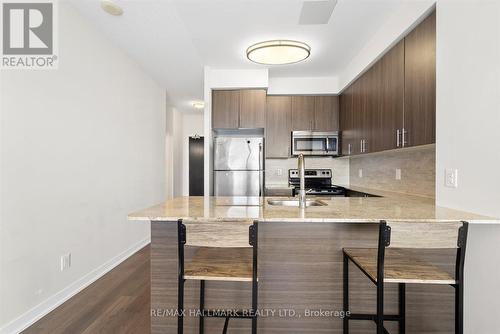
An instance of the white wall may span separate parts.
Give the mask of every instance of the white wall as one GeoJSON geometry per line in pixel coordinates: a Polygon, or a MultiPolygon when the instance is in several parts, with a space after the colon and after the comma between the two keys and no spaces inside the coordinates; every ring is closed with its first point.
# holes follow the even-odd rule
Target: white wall
{"type": "Polygon", "coordinates": [[[269,95],[310,94],[336,94],[339,92],[338,79],[337,77],[269,77],[269,82],[268,93],[269,95]]]}
{"type": "Polygon", "coordinates": [[[173,145],[172,165],[173,169],[173,197],[181,196],[183,182],[182,177],[183,173],[182,154],[182,113],[174,108],[173,113],[172,123],[174,128],[172,141],[173,145]]]}
{"type": "Polygon", "coordinates": [[[174,115],[177,110],[167,103],[166,112],[166,121],[165,150],[165,180],[166,188],[165,199],[171,199],[174,195],[174,153],[175,149],[174,140],[175,132],[174,115]]]}
{"type": "Polygon", "coordinates": [[[61,1],[59,11],[59,69],[51,71],[1,71],[1,188],[2,222],[0,271],[2,279],[0,290],[0,325],[5,333],[16,330],[46,311],[147,242],[149,238],[149,224],[127,221],[127,213],[163,200],[165,191],[165,92],[125,55],[111,44],[66,3],[61,1]],[[60,256],[67,252],[72,253],[72,268],[63,272],[59,271],[60,256]]]}
{"type": "Polygon", "coordinates": [[[500,130],[500,1],[458,1],[444,0],[438,2],[437,13],[437,159],[437,177],[436,198],[439,205],[500,217],[500,130]],[[458,168],[458,189],[448,188],[444,186],[444,168],[458,168]]]}
{"type": "MultiPolygon", "coordinates": [[[[500,2],[493,0],[471,1],[439,0],[437,4],[437,93],[436,200],[438,205],[491,216],[500,217],[500,127],[500,2]],[[458,168],[458,188],[448,188],[444,186],[444,168],[458,168]]],[[[500,227],[496,225],[475,225],[470,228],[466,265],[465,312],[465,333],[497,333],[500,326],[500,289],[498,285],[500,278],[500,264],[495,259],[500,243],[500,227]]]]}

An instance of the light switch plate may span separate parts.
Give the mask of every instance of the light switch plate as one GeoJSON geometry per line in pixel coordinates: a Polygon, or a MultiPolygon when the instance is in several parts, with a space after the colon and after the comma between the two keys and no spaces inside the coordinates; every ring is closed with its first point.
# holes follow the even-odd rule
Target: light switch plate
{"type": "Polygon", "coordinates": [[[63,271],[64,271],[70,268],[71,264],[71,253],[69,253],[62,255],[60,258],[60,270],[63,271]]]}
{"type": "Polygon", "coordinates": [[[445,186],[447,187],[454,188],[458,188],[458,170],[456,169],[447,168],[446,170],[445,168],[445,186]]]}
{"type": "Polygon", "coordinates": [[[358,177],[361,178],[363,177],[363,169],[359,169],[358,172],[358,177]]]}
{"type": "Polygon", "coordinates": [[[277,168],[276,171],[276,175],[278,176],[282,176],[283,174],[283,169],[281,168],[277,168]]]}
{"type": "Polygon", "coordinates": [[[395,174],[395,179],[397,180],[401,180],[401,169],[397,168],[396,167],[395,174]]]}

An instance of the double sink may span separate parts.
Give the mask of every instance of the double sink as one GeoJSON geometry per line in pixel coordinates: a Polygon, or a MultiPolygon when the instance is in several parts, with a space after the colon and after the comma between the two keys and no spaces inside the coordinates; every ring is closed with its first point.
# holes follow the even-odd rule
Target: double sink
{"type": "MultiPolygon", "coordinates": [[[[268,199],[268,204],[275,206],[300,207],[299,206],[299,200],[291,199],[284,199],[286,200],[278,199],[268,199]]],[[[325,206],[329,205],[325,202],[320,200],[306,200],[305,203],[306,207],[315,206],[325,206]]]]}
{"type": "MultiPolygon", "coordinates": [[[[295,207],[299,207],[299,199],[268,199],[267,202],[269,205],[278,206],[295,207]]],[[[382,197],[380,196],[356,191],[348,189],[346,189],[346,197],[382,197]]],[[[322,200],[314,199],[306,200],[306,207],[317,206],[327,206],[328,204],[322,200]]]]}

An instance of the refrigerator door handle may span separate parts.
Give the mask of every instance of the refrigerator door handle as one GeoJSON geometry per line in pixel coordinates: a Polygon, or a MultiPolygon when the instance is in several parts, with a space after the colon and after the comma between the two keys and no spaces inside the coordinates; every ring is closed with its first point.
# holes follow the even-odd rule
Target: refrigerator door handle
{"type": "Polygon", "coordinates": [[[262,157],[262,143],[259,143],[258,165],[259,167],[259,196],[260,198],[263,194],[263,174],[262,157]]]}

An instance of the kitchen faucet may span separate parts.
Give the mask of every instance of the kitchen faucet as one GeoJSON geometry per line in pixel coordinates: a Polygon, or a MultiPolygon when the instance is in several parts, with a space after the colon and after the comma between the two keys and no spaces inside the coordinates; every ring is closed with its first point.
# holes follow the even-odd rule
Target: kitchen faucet
{"type": "Polygon", "coordinates": [[[306,208],[306,200],[305,179],[305,168],[304,155],[299,153],[298,158],[298,169],[300,181],[300,188],[298,192],[299,206],[299,208],[306,208]]]}

